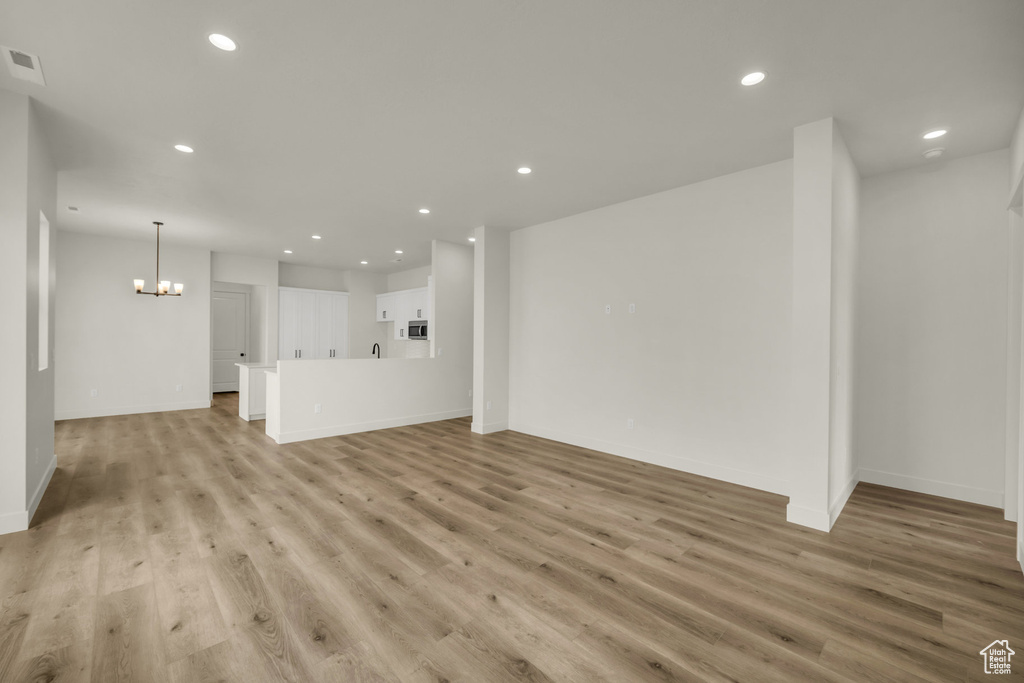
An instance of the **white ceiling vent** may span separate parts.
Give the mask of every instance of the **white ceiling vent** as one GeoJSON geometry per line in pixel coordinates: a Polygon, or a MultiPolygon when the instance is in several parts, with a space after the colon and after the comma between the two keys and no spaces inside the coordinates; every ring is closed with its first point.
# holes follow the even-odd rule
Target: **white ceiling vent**
{"type": "Polygon", "coordinates": [[[40,61],[37,56],[4,46],[0,46],[9,71],[13,77],[45,86],[45,82],[40,61]]]}

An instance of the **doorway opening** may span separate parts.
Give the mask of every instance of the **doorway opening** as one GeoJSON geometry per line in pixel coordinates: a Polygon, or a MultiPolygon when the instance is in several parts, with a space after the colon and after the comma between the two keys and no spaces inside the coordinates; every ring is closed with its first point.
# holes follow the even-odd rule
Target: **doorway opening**
{"type": "Polygon", "coordinates": [[[251,285],[220,282],[213,282],[211,312],[211,366],[212,388],[213,393],[239,391],[239,369],[236,364],[250,362],[253,352],[252,316],[253,289],[251,285]]]}

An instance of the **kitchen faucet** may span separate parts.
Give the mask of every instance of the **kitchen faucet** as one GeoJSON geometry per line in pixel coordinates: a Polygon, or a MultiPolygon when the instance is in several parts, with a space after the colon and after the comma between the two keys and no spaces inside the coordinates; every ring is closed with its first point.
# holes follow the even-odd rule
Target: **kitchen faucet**
{"type": "Polygon", "coordinates": [[[377,359],[380,359],[380,348],[378,343],[374,343],[373,349],[371,351],[371,355],[376,354],[377,359]]]}

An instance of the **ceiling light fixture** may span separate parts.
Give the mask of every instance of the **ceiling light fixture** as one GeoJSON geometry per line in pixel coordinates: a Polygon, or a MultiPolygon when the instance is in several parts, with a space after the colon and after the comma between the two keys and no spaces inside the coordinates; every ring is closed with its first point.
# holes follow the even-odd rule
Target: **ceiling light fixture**
{"type": "Polygon", "coordinates": [[[937,129],[929,132],[923,135],[923,139],[930,140],[938,138],[944,136],[948,131],[944,129],[937,129]]]}
{"type": "Polygon", "coordinates": [[[176,150],[185,153],[190,154],[194,152],[193,148],[187,145],[181,144],[176,144],[174,147],[176,150]]]}
{"type": "Polygon", "coordinates": [[[468,241],[473,242],[477,241],[475,237],[470,237],[469,236],[468,241]]]}
{"type": "Polygon", "coordinates": [[[75,206],[69,206],[71,205],[67,206],[68,211],[78,213],[79,211],[79,207],[75,206]]]}
{"type": "Polygon", "coordinates": [[[532,169],[526,166],[518,168],[518,173],[523,175],[527,175],[531,173],[532,169]]]}
{"type": "Polygon", "coordinates": [[[225,35],[215,33],[208,36],[210,42],[216,47],[225,51],[232,51],[236,50],[237,46],[235,42],[225,35]]]}
{"type": "Polygon", "coordinates": [[[403,254],[403,251],[401,250],[395,250],[395,254],[399,254],[399,255],[403,254]]]}
{"type": "Polygon", "coordinates": [[[157,228],[156,255],[156,279],[157,285],[154,292],[144,292],[145,279],[134,279],[134,286],[137,294],[148,294],[156,296],[182,296],[183,284],[179,283],[174,283],[174,293],[170,293],[170,281],[160,281],[159,276],[159,259],[160,227],[164,224],[161,222],[153,221],[157,228]]]}
{"type": "Polygon", "coordinates": [[[368,263],[369,262],[364,260],[359,263],[362,265],[367,265],[368,263]]]}
{"type": "Polygon", "coordinates": [[[751,86],[759,84],[766,78],[766,73],[758,71],[757,72],[753,72],[746,75],[741,79],[741,84],[745,86],[751,86]]]}
{"type": "Polygon", "coordinates": [[[291,254],[294,252],[291,250],[284,250],[283,253],[287,254],[291,254]]]}
{"type": "Polygon", "coordinates": [[[311,238],[315,240],[319,240],[322,239],[322,236],[318,235],[312,235],[311,238]]]}
{"type": "Polygon", "coordinates": [[[419,209],[419,211],[420,214],[429,214],[430,212],[431,211],[427,208],[423,208],[419,209]]]}

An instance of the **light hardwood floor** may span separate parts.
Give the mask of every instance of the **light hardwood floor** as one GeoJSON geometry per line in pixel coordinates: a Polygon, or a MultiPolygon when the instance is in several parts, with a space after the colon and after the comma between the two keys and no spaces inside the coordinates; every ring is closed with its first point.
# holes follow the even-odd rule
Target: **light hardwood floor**
{"type": "Polygon", "coordinates": [[[220,395],[213,409],[58,422],[58,469],[29,531],[0,537],[0,680],[6,681],[468,681],[953,681],[985,679],[979,650],[999,637],[1021,652],[1014,666],[1024,678],[1024,580],[1014,558],[1012,526],[994,509],[861,484],[830,535],[786,524],[785,498],[511,432],[482,437],[471,433],[464,419],[280,446],[236,416],[236,396],[220,395]]]}

